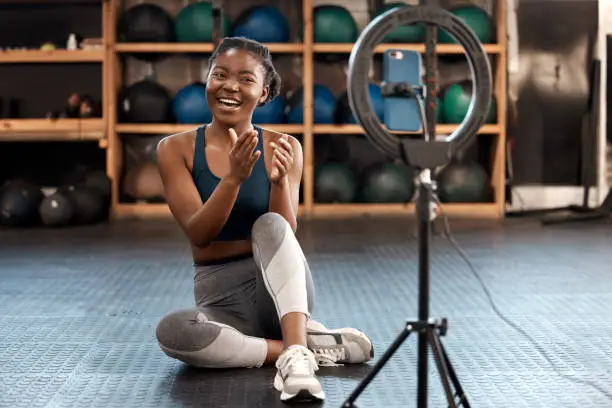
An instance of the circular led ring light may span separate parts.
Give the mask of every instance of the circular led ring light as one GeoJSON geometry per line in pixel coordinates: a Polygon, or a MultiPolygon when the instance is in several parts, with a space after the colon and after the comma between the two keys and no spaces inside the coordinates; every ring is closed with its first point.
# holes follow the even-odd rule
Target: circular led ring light
{"type": "Polygon", "coordinates": [[[401,158],[400,140],[397,136],[387,131],[378,119],[371,102],[368,89],[371,60],[376,47],[388,33],[399,26],[420,23],[435,25],[445,30],[464,48],[472,78],[472,97],[468,113],[458,128],[443,140],[450,143],[451,152],[459,150],[475,135],[484,122],[489,110],[492,91],[492,78],[489,60],[479,40],[467,24],[451,13],[441,8],[429,6],[409,6],[392,9],[378,16],[367,25],[356,42],[349,59],[348,86],[348,96],[350,107],[358,122],[364,129],[367,137],[373,145],[383,153],[394,158],[401,158]]]}

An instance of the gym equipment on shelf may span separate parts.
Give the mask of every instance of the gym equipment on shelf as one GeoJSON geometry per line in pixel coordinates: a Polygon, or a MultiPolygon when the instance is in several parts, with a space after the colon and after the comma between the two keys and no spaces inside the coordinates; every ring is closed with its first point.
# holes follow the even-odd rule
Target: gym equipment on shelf
{"type": "Polygon", "coordinates": [[[151,163],[142,163],[144,164],[131,168],[125,175],[123,182],[123,190],[126,200],[137,202],[165,202],[163,184],[157,166],[151,163]]]}
{"type": "MultiPolygon", "coordinates": [[[[330,89],[323,85],[319,84],[315,84],[313,90],[313,109],[314,123],[319,124],[333,124],[336,107],[336,98],[330,89]]],[[[288,98],[289,111],[287,117],[288,123],[299,124],[303,124],[303,96],[301,88],[294,94],[288,98]]]]}
{"type": "Polygon", "coordinates": [[[145,79],[123,88],[118,97],[119,115],[120,122],[143,123],[169,123],[174,122],[171,109],[172,99],[168,90],[153,80],[145,79]]]}
{"type": "Polygon", "coordinates": [[[168,13],[160,6],[150,3],[144,3],[138,4],[126,10],[121,16],[118,23],[119,40],[123,42],[138,43],[149,43],[154,42],[158,43],[175,42],[174,22],[168,13]]]}
{"type": "Polygon", "coordinates": [[[343,7],[336,5],[320,5],[313,8],[313,41],[316,43],[352,43],[357,39],[358,31],[358,26],[350,11],[343,7]]]}
{"type": "MultiPolygon", "coordinates": [[[[350,108],[347,91],[345,91],[339,96],[337,103],[334,120],[336,124],[356,124],[357,122],[350,108]]],[[[384,122],[384,105],[380,86],[372,82],[369,86],[369,94],[376,114],[380,122],[384,122]]]]}
{"type": "Polygon", "coordinates": [[[414,185],[415,172],[413,168],[402,163],[386,162],[381,164],[377,164],[366,170],[364,176],[363,181],[360,187],[360,201],[372,203],[406,203],[411,201],[415,190],[414,185]]]}
{"type": "MultiPolygon", "coordinates": [[[[425,24],[416,24],[412,25],[409,25],[398,27],[383,38],[383,42],[390,43],[419,43],[423,42],[425,35],[425,24]]],[[[399,7],[403,7],[407,5],[406,3],[396,2],[388,3],[377,9],[374,18],[387,11],[399,7]]]]}
{"type": "Polygon", "coordinates": [[[285,115],[286,101],[284,97],[280,95],[278,96],[264,105],[259,105],[254,111],[252,118],[252,122],[256,124],[280,124],[285,122],[285,115]]]}
{"type": "Polygon", "coordinates": [[[179,124],[201,124],[210,122],[212,119],[212,113],[207,104],[206,97],[206,83],[195,82],[180,89],[176,94],[173,100],[172,107],[174,116],[179,124]]]}
{"type": "Polygon", "coordinates": [[[254,6],[244,11],[236,20],[232,31],[232,35],[238,37],[243,37],[265,43],[285,43],[290,41],[290,33],[289,24],[282,12],[275,8],[270,6],[254,6]]]}
{"type": "MultiPolygon", "coordinates": [[[[126,10],[121,16],[118,22],[118,31],[119,41],[133,43],[163,43],[174,42],[176,38],[175,34],[174,21],[166,11],[161,7],[155,4],[149,3],[142,3],[134,6],[126,10]]],[[[137,59],[150,62],[158,61],[167,57],[167,54],[161,53],[136,53],[129,54],[137,59]]]]}
{"type": "MultiPolygon", "coordinates": [[[[213,30],[214,26],[213,22],[212,3],[205,1],[189,4],[180,10],[175,20],[176,42],[213,42],[213,30]]],[[[228,35],[230,31],[229,27],[231,23],[227,14],[222,12],[223,16],[224,37],[228,35]]]]}
{"type": "Polygon", "coordinates": [[[353,202],[356,197],[358,189],[357,179],[351,168],[344,163],[338,162],[327,162],[316,168],[315,175],[315,200],[320,203],[346,203],[353,202]]]}
{"type": "MultiPolygon", "coordinates": [[[[471,81],[467,80],[452,84],[445,91],[443,97],[442,118],[445,123],[454,124],[461,123],[468,113],[472,97],[471,93],[472,85],[471,81]]],[[[497,107],[495,98],[492,94],[489,110],[484,123],[495,123],[497,119],[497,107]]]]}
{"type": "MultiPolygon", "coordinates": [[[[463,21],[474,33],[481,43],[485,44],[494,42],[496,37],[495,34],[495,26],[493,23],[491,18],[485,10],[475,5],[466,5],[453,8],[449,11],[454,15],[463,21]]],[[[456,43],[456,40],[446,31],[442,29],[438,29],[439,43],[456,43]]]]}
{"type": "Polygon", "coordinates": [[[438,196],[441,202],[459,202],[468,203],[485,202],[489,197],[489,178],[484,168],[477,162],[465,159],[453,158],[449,163],[442,167],[440,169],[436,176],[438,196]]]}
{"type": "MultiPolygon", "coordinates": [[[[441,340],[448,330],[447,318],[437,319],[430,317],[429,305],[430,263],[430,247],[432,223],[436,215],[435,186],[431,178],[432,170],[447,163],[453,154],[464,149],[472,140],[482,125],[489,110],[492,90],[492,77],[490,63],[481,43],[469,26],[456,16],[441,8],[430,6],[408,6],[390,10],[380,15],[366,26],[353,48],[349,61],[348,92],[350,105],[359,123],[364,129],[368,140],[379,150],[392,159],[401,159],[406,165],[414,167],[418,174],[417,186],[416,212],[418,223],[419,254],[418,258],[419,284],[418,319],[411,319],[404,322],[400,333],[371,370],[342,404],[342,408],[354,408],[356,400],[412,333],[418,335],[417,384],[416,400],[419,408],[428,407],[429,351],[431,347],[449,408],[455,408],[460,405],[469,408],[469,402],[441,340]],[[402,81],[382,84],[383,97],[417,98],[417,108],[423,129],[423,139],[413,138],[401,138],[385,129],[377,118],[369,97],[369,74],[375,47],[396,27],[417,23],[426,23],[425,56],[425,73],[422,83],[414,84],[402,81]],[[436,38],[438,29],[443,29],[453,36],[464,49],[473,82],[472,92],[473,98],[468,114],[457,128],[447,137],[438,138],[435,130],[436,102],[436,38]]],[[[398,116],[404,112],[397,111],[398,116]]]]}

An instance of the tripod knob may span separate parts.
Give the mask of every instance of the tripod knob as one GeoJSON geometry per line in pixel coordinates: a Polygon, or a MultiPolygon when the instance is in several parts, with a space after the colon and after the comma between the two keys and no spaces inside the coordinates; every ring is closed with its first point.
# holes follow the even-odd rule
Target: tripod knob
{"type": "Polygon", "coordinates": [[[447,318],[441,318],[441,321],[439,325],[439,330],[440,336],[445,336],[447,332],[448,328],[448,322],[447,318]]]}

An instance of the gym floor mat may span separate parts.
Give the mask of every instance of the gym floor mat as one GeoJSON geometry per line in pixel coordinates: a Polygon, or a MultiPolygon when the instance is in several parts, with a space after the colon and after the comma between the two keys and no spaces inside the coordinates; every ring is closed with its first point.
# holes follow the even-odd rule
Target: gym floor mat
{"type": "MultiPolygon", "coordinates": [[[[193,305],[193,275],[187,242],[172,221],[141,221],[59,230],[0,230],[0,407],[102,407],[106,408],[175,407],[284,407],[272,385],[274,369],[207,370],[190,368],[163,355],[155,340],[155,325],[167,311],[193,305]]],[[[453,234],[480,274],[500,311],[535,340],[554,362],[553,367],[529,340],[494,313],[480,284],[449,241],[440,234],[432,238],[431,291],[431,316],[449,318],[449,333],[442,339],[473,407],[575,408],[612,406],[612,399],[589,385],[569,380],[566,376],[593,382],[612,395],[612,289],[610,223],[542,227],[537,223],[523,220],[519,223],[495,224],[451,223],[453,234]]],[[[373,341],[378,360],[406,322],[417,315],[418,278],[415,227],[408,219],[376,219],[302,221],[298,234],[313,274],[317,290],[314,317],[330,327],[353,326],[365,331],[373,341]]],[[[356,407],[416,407],[417,339],[411,336],[356,402],[356,407]]],[[[304,406],[339,407],[369,369],[372,365],[324,367],[319,372],[328,399],[322,404],[300,404],[304,406]]],[[[435,366],[430,359],[430,407],[447,407],[435,366]]]]}

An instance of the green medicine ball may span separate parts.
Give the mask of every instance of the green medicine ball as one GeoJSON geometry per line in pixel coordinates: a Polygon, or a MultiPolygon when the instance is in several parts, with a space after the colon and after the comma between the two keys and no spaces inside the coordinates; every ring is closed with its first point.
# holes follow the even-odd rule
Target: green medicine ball
{"type": "MultiPolygon", "coordinates": [[[[494,42],[495,34],[495,27],[490,17],[486,11],[481,8],[474,6],[465,6],[450,10],[451,13],[466,23],[472,30],[482,44],[490,43],[494,42]]],[[[438,29],[438,37],[439,43],[455,44],[458,42],[448,33],[442,29],[438,29]]]]}
{"type": "MultiPolygon", "coordinates": [[[[197,2],[189,5],[183,8],[178,14],[175,21],[175,31],[178,42],[213,42],[213,28],[214,26],[212,14],[212,3],[208,2],[197,2]]],[[[223,36],[227,36],[230,31],[230,21],[226,13],[223,13],[224,17],[224,32],[223,36]]]]}
{"type": "MultiPolygon", "coordinates": [[[[419,43],[423,41],[425,37],[425,26],[422,24],[416,24],[412,25],[408,25],[400,26],[395,29],[384,37],[383,42],[392,43],[419,43]]],[[[411,6],[404,3],[398,2],[386,4],[376,11],[375,17],[376,17],[393,8],[405,6],[411,6]]]]}
{"type": "Polygon", "coordinates": [[[313,30],[314,42],[319,43],[351,43],[356,41],[358,36],[358,26],[351,13],[344,7],[333,5],[316,6],[313,12],[313,30]]]}

